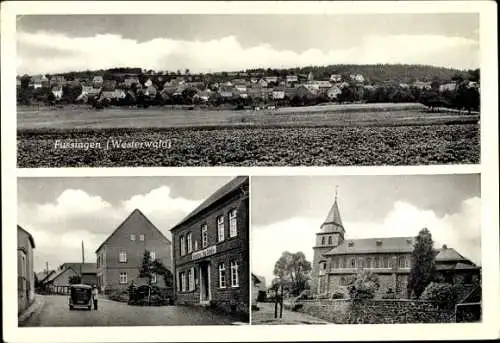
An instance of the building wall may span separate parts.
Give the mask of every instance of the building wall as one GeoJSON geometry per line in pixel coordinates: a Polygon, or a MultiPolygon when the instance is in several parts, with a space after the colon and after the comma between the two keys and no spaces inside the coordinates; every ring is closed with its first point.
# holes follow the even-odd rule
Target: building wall
{"type": "MultiPolygon", "coordinates": [[[[117,232],[96,252],[101,261],[97,268],[98,279],[102,279],[101,291],[109,291],[115,289],[125,289],[134,279],[138,284],[138,275],[145,251],[155,252],[157,260],[159,260],[170,270],[172,270],[172,260],[171,243],[162,236],[160,232],[150,226],[139,216],[131,216],[127,222],[122,226],[119,232],[117,232]],[[120,272],[127,272],[128,284],[126,285],[120,284],[120,272]],[[119,258],[120,252],[127,252],[127,263],[120,262],[119,258]],[[136,235],[135,242],[130,239],[131,233],[136,235]],[[140,233],[145,235],[144,241],[140,241],[140,233]]],[[[158,287],[164,287],[163,277],[158,277],[158,287]]]]}
{"type": "Polygon", "coordinates": [[[18,228],[17,233],[18,255],[18,312],[23,311],[34,299],[35,295],[34,291],[35,289],[35,285],[33,265],[33,247],[31,244],[28,233],[18,228]],[[24,256],[24,263],[23,265],[21,256],[24,256]]]}
{"type": "Polygon", "coordinates": [[[68,286],[69,284],[69,278],[73,276],[79,276],[79,273],[75,271],[71,268],[69,268],[67,269],[55,279],[51,283],[55,286],[68,286]]]}
{"type": "MultiPolygon", "coordinates": [[[[200,304],[199,263],[204,261],[210,263],[210,283],[212,302],[222,307],[229,309],[237,305],[237,311],[248,313],[249,291],[249,251],[248,242],[249,220],[248,197],[243,197],[239,190],[216,204],[193,220],[178,228],[172,232],[173,238],[173,249],[175,268],[176,299],[178,304],[200,304]],[[194,285],[196,290],[183,292],[179,290],[179,272],[190,270],[191,266],[196,268],[195,276],[199,283],[194,285]],[[210,256],[193,260],[193,252],[203,250],[201,239],[201,226],[207,224],[208,247],[216,246],[217,252],[210,256]],[[189,231],[192,236],[193,251],[181,257],[180,246],[180,239],[181,235],[185,236],[189,231]],[[230,264],[233,260],[238,261],[239,287],[231,289],[230,280],[230,264]],[[229,212],[237,208],[237,236],[229,238],[229,212]],[[218,263],[224,263],[226,272],[226,289],[218,288],[218,263]],[[225,240],[221,242],[217,242],[217,217],[224,216],[225,240]]],[[[248,184],[246,186],[248,195],[248,184]]]]}

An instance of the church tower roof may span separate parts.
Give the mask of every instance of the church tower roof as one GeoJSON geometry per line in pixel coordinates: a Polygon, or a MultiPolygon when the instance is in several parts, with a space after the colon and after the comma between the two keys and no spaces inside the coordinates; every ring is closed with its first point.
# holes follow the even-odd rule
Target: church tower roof
{"type": "Polygon", "coordinates": [[[335,199],[334,203],[329,212],[324,222],[321,226],[321,229],[325,232],[340,232],[338,231],[344,232],[345,230],[343,226],[340,214],[338,203],[338,193],[336,188],[335,199]]]}

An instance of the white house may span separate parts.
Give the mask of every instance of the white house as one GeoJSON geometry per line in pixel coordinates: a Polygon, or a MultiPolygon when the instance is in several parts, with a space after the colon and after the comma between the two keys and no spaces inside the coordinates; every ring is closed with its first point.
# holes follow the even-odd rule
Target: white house
{"type": "Polygon", "coordinates": [[[350,74],[350,77],[352,81],[358,82],[362,83],[365,80],[363,75],[359,74],[350,74]]]}
{"type": "Polygon", "coordinates": [[[285,98],[285,92],[284,90],[274,89],[272,93],[272,98],[276,100],[283,99],[285,98]]]}
{"type": "Polygon", "coordinates": [[[328,89],[327,93],[327,97],[332,100],[335,99],[339,98],[338,97],[342,92],[342,90],[337,86],[332,86],[332,87],[328,89]]]}

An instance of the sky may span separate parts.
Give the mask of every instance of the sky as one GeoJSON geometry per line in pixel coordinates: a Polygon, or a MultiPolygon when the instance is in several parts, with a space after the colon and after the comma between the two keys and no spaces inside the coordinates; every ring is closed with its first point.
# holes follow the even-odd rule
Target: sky
{"type": "Polygon", "coordinates": [[[221,186],[230,181],[233,177],[112,177],[66,178],[53,177],[49,178],[18,178],[18,224],[32,234],[35,241],[34,258],[34,271],[43,271],[47,260],[50,269],[54,269],[64,262],[81,262],[81,242],[84,241],[85,251],[85,262],[96,262],[95,250],[135,208],[141,210],[166,237],[171,239],[170,229],[221,186]]]}
{"type": "Polygon", "coordinates": [[[312,65],[389,63],[423,64],[464,69],[479,68],[479,14],[427,14],[287,14],[249,15],[245,14],[109,15],[26,15],[17,17],[17,74],[51,73],[119,67],[139,67],[147,69],[176,71],[188,68],[192,72],[234,71],[260,67],[269,68],[293,67],[312,65]]]}
{"type": "Polygon", "coordinates": [[[251,207],[252,219],[251,246],[252,272],[265,277],[267,285],[272,281],[274,264],[284,251],[294,252],[303,251],[308,261],[312,262],[315,237],[334,202],[336,185],[338,190],[338,204],[345,231],[345,238],[415,237],[422,228],[427,227],[431,233],[437,249],[444,244],[455,249],[461,254],[476,263],[481,264],[481,220],[480,175],[476,174],[446,175],[361,176],[307,176],[251,177],[251,207]]]}

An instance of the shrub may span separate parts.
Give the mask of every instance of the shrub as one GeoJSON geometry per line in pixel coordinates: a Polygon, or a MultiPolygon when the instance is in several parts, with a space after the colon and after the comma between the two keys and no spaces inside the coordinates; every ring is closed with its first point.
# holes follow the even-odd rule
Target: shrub
{"type": "Polygon", "coordinates": [[[331,299],[344,299],[348,298],[347,294],[344,294],[346,293],[339,290],[338,290],[336,291],[332,294],[331,299]]]}
{"type": "Polygon", "coordinates": [[[441,283],[431,282],[425,289],[420,298],[422,300],[434,301],[443,307],[448,308],[455,306],[457,299],[457,293],[455,288],[450,284],[445,283],[441,283]]]}
{"type": "Polygon", "coordinates": [[[295,300],[297,301],[302,300],[310,300],[314,298],[310,290],[303,290],[295,300]]]}
{"type": "Polygon", "coordinates": [[[129,302],[129,297],[127,291],[123,291],[119,290],[117,291],[113,291],[108,295],[110,300],[112,300],[120,302],[125,302],[125,303],[129,302]]]}
{"type": "Polygon", "coordinates": [[[349,294],[352,299],[373,299],[377,290],[380,286],[380,283],[378,275],[374,274],[369,271],[365,270],[361,270],[356,276],[355,280],[348,286],[349,294]]]}

